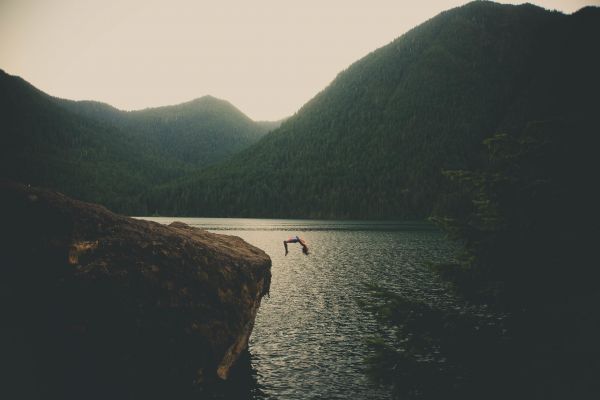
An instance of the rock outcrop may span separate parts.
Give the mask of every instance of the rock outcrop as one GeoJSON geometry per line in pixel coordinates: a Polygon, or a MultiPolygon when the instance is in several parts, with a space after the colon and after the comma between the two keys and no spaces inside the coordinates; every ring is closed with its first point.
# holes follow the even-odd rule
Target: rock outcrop
{"type": "Polygon", "coordinates": [[[214,234],[177,222],[167,226],[117,215],[98,205],[76,201],[58,193],[7,183],[0,183],[3,231],[0,278],[2,310],[2,346],[8,348],[8,359],[14,366],[9,377],[18,386],[20,381],[27,386],[26,392],[39,396],[77,397],[91,394],[112,396],[128,393],[135,397],[141,394],[172,393],[180,388],[227,378],[240,353],[246,349],[261,299],[269,290],[271,260],[265,253],[237,237],[214,234]]]}

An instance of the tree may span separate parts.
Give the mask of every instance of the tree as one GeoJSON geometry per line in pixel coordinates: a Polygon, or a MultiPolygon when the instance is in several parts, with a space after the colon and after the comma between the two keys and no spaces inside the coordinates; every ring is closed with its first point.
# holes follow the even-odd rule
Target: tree
{"type": "Polygon", "coordinates": [[[374,357],[370,361],[372,377],[392,386],[395,397],[436,398],[441,395],[464,398],[499,397],[545,398],[586,397],[599,389],[593,377],[598,368],[600,320],[594,308],[600,298],[590,257],[595,229],[587,218],[594,210],[590,201],[594,195],[590,183],[596,169],[590,164],[595,125],[576,121],[548,121],[532,124],[519,136],[499,134],[485,140],[486,164],[479,169],[443,172],[456,185],[444,210],[440,209],[433,219],[454,239],[462,244],[462,255],[457,263],[434,267],[466,302],[460,311],[438,309],[385,291],[381,288],[373,288],[374,301],[370,308],[383,324],[391,328],[394,333],[387,341],[380,339],[373,342],[374,357]]]}

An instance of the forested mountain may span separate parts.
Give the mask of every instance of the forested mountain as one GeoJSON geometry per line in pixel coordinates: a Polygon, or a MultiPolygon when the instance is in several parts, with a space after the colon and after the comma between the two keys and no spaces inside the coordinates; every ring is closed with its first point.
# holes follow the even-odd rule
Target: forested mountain
{"type": "Polygon", "coordinates": [[[569,16],[527,4],[516,6],[477,1],[438,15],[350,66],[292,117],[266,136],[262,136],[279,123],[253,122],[228,103],[208,96],[180,105],[129,112],[121,111],[103,103],[66,101],[46,95],[20,79],[0,72],[1,177],[57,189],[80,199],[98,202],[122,213],[139,214],[219,216],[355,218],[423,218],[434,209],[452,206],[453,199],[444,194],[442,170],[473,168],[484,162],[482,140],[496,133],[517,134],[533,121],[560,121],[561,126],[578,126],[577,133],[564,131],[575,143],[592,146],[598,126],[595,117],[600,81],[596,38],[600,36],[600,12],[591,6],[569,16]]]}
{"type": "Polygon", "coordinates": [[[571,122],[587,127],[573,136],[573,141],[591,141],[600,84],[597,39],[600,35],[600,13],[597,8],[585,8],[572,15],[551,12],[529,4],[517,6],[478,1],[442,13],[353,64],[296,114],[256,144],[224,163],[204,170],[193,178],[152,191],[148,198],[148,210],[170,215],[356,218],[420,218],[451,201],[442,195],[442,170],[470,168],[482,163],[483,139],[497,133],[516,134],[533,120],[561,120],[564,127],[571,122]]]}
{"type": "Polygon", "coordinates": [[[177,180],[202,166],[220,161],[255,142],[277,123],[254,122],[226,101],[205,97],[181,105],[129,112],[121,111],[102,103],[86,101],[78,102],[54,98],[40,91],[20,78],[11,76],[0,70],[0,116],[1,178],[53,188],[80,199],[97,202],[124,213],[146,213],[143,193],[156,185],[177,180]]]}
{"type": "Polygon", "coordinates": [[[128,209],[130,200],[144,190],[151,181],[159,182],[178,177],[176,168],[161,160],[158,155],[139,151],[131,138],[119,130],[90,118],[76,115],[63,108],[51,97],[41,92],[23,80],[0,72],[0,127],[1,177],[36,185],[54,188],[81,199],[96,201],[110,207],[128,209]]]}
{"type": "Polygon", "coordinates": [[[106,104],[87,101],[76,102],[68,101],[60,101],[63,105],[75,113],[93,118],[115,126],[146,141],[150,140],[168,156],[196,167],[201,167],[216,163],[256,142],[268,131],[277,127],[278,122],[254,122],[228,102],[208,95],[195,100],[177,105],[128,112],[120,111],[106,104]]]}

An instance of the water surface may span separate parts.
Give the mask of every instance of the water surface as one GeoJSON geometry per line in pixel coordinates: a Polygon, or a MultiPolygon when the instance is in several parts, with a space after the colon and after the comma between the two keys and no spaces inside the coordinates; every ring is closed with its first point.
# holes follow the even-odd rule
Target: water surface
{"type": "Polygon", "coordinates": [[[263,299],[249,344],[251,371],[251,383],[245,395],[255,399],[387,399],[390,395],[387,391],[370,383],[365,376],[363,359],[369,354],[365,339],[376,332],[378,327],[372,316],[359,306],[359,300],[369,300],[364,286],[368,283],[377,283],[409,296],[432,303],[453,301],[426,266],[426,262],[443,262],[453,258],[456,247],[431,225],[420,222],[409,223],[383,222],[243,219],[173,218],[151,218],[158,222],[167,224],[176,220],[217,233],[239,236],[268,253],[273,262],[270,297],[263,299]],[[296,234],[307,240],[311,255],[303,255],[299,244],[289,244],[289,255],[284,255],[283,240],[296,234]]]}

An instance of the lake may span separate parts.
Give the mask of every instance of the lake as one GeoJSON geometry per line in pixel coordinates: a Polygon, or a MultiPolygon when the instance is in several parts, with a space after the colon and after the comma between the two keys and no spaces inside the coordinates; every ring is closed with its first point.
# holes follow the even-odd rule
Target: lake
{"type": "Polygon", "coordinates": [[[365,340],[377,332],[378,327],[373,317],[358,304],[360,300],[369,300],[365,288],[365,284],[376,283],[417,299],[422,299],[430,303],[447,303],[453,300],[425,264],[453,260],[457,247],[432,225],[422,222],[379,222],[244,219],[180,218],[147,218],[167,225],[176,220],[217,233],[235,235],[264,250],[273,259],[270,297],[263,299],[249,344],[250,359],[248,376],[238,380],[235,384],[244,387],[235,392],[226,386],[215,391],[211,397],[265,399],[388,399],[389,392],[370,383],[364,373],[364,358],[369,354],[365,340]],[[299,244],[289,244],[289,254],[285,257],[283,241],[296,234],[306,240],[310,249],[310,256],[303,255],[299,244]]]}

